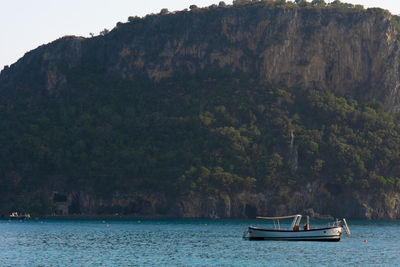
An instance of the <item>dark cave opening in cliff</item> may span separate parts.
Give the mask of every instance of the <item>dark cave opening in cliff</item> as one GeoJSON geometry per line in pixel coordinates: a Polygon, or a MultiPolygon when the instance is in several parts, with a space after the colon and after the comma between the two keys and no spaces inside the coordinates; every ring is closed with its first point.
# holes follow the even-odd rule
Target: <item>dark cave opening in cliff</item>
{"type": "Polygon", "coordinates": [[[245,214],[247,217],[247,218],[251,219],[255,219],[257,215],[257,208],[255,206],[248,204],[246,204],[245,209],[245,214]]]}

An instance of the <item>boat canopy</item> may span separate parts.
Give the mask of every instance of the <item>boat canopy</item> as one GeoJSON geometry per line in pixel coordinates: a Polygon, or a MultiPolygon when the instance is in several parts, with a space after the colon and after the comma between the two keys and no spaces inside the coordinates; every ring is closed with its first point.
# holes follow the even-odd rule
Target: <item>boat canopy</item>
{"type": "Polygon", "coordinates": [[[288,219],[293,218],[293,220],[291,224],[290,229],[299,229],[300,219],[301,221],[302,215],[298,214],[294,215],[287,216],[273,217],[255,217],[259,219],[273,220],[274,224],[274,229],[276,229],[275,220],[277,221],[278,225],[277,229],[280,229],[280,225],[279,220],[282,219],[288,219]]]}
{"type": "Polygon", "coordinates": [[[255,218],[259,219],[275,220],[284,219],[294,218],[302,215],[299,214],[296,214],[296,215],[285,216],[277,217],[261,217],[259,216],[255,218]]]}

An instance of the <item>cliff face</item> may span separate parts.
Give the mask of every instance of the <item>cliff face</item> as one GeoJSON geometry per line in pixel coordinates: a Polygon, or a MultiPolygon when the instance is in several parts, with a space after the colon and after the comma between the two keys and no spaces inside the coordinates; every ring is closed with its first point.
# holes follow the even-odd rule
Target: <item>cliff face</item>
{"type": "Polygon", "coordinates": [[[197,218],[210,219],[233,218],[254,218],[261,215],[279,215],[300,213],[309,216],[313,219],[326,219],[331,220],[335,218],[370,219],[400,219],[400,195],[394,193],[378,198],[359,194],[348,188],[337,188],[332,191],[331,184],[313,183],[301,188],[285,203],[278,203],[274,201],[273,194],[245,192],[232,195],[223,193],[212,196],[207,196],[196,194],[191,194],[185,197],[176,199],[172,201],[163,194],[145,194],[141,193],[127,194],[116,193],[112,198],[105,199],[84,191],[68,193],[65,202],[55,202],[56,213],[60,215],[79,214],[90,216],[102,216],[106,215],[121,216],[129,216],[149,218],[197,218]],[[59,212],[63,206],[67,207],[63,212],[59,212]]]}
{"type": "Polygon", "coordinates": [[[253,6],[222,8],[205,11],[179,12],[175,14],[150,16],[124,24],[119,24],[109,35],[88,39],[67,37],[29,53],[9,69],[4,70],[0,78],[1,87],[26,88],[32,87],[32,78],[49,91],[58,90],[68,83],[67,71],[84,66],[87,62],[95,60],[98,67],[97,71],[116,75],[124,79],[132,79],[140,75],[145,75],[157,82],[178,72],[194,73],[200,70],[216,69],[250,74],[270,85],[279,85],[291,88],[319,88],[333,90],[347,96],[358,97],[376,98],[384,103],[387,110],[399,110],[399,36],[389,13],[370,10],[339,10],[332,8],[272,8],[268,6],[253,6]]]}

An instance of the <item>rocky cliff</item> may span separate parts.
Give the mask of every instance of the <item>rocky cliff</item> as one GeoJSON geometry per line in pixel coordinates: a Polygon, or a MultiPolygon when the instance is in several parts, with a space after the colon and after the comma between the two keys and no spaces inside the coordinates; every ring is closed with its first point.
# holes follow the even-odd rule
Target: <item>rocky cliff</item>
{"type": "Polygon", "coordinates": [[[304,212],[315,217],[344,216],[355,218],[400,218],[400,172],[395,163],[399,158],[397,142],[400,133],[395,115],[400,108],[399,87],[400,39],[398,17],[379,9],[298,6],[294,4],[257,3],[246,5],[199,9],[129,19],[129,23],[119,23],[110,33],[92,38],[65,37],[31,51],[13,65],[4,68],[0,75],[0,112],[3,117],[0,155],[6,159],[0,166],[0,178],[4,185],[1,212],[5,214],[16,207],[33,207],[40,212],[98,214],[133,214],[137,216],[158,216],[192,218],[238,218],[304,212]],[[278,87],[286,90],[269,90],[278,87]]]}
{"type": "Polygon", "coordinates": [[[286,203],[277,203],[273,193],[267,193],[241,192],[237,194],[219,194],[212,196],[207,196],[199,194],[191,194],[182,198],[171,200],[163,194],[145,194],[141,193],[127,194],[114,194],[112,198],[106,199],[97,197],[93,194],[84,191],[68,193],[65,202],[54,202],[55,208],[55,214],[64,215],[79,214],[85,216],[94,216],[99,217],[106,216],[142,218],[201,218],[205,219],[252,218],[262,215],[279,215],[300,213],[314,219],[332,220],[336,218],[369,219],[400,219],[400,195],[394,193],[380,197],[360,194],[353,189],[326,183],[317,183],[298,188],[297,192],[286,203]]]}
{"type": "Polygon", "coordinates": [[[145,75],[156,81],[171,77],[177,72],[195,73],[200,70],[215,69],[248,73],[268,84],[296,88],[320,88],[333,90],[342,94],[354,97],[373,97],[383,102],[387,110],[397,110],[399,105],[399,38],[397,24],[393,22],[396,18],[386,11],[374,9],[369,10],[312,7],[300,8],[295,5],[273,7],[269,4],[256,4],[245,6],[196,10],[164,15],[150,15],[142,19],[133,19],[128,23],[118,23],[117,27],[107,35],[88,39],[72,37],[66,37],[28,53],[19,61],[3,71],[0,79],[2,87],[23,88],[32,88],[32,77],[37,82],[36,87],[43,87],[49,91],[60,90],[68,81],[68,71],[85,66],[86,62],[96,60],[97,70],[116,75],[123,79],[132,79],[140,75],[145,75]]]}

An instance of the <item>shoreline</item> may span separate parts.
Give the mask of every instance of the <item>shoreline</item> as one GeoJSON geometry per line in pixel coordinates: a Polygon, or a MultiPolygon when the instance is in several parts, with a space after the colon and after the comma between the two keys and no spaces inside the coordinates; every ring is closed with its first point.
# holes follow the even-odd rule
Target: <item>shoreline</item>
{"type": "MultiPolygon", "coordinates": [[[[81,215],[53,215],[37,216],[33,216],[28,219],[11,218],[7,216],[0,217],[0,220],[9,220],[13,221],[22,220],[78,220],[132,220],[160,220],[164,219],[169,220],[178,220],[183,218],[172,217],[168,216],[149,216],[127,215],[85,215],[79,214],[81,215]]],[[[197,218],[200,219],[202,218],[197,218]]]]}
{"type": "MultiPolygon", "coordinates": [[[[19,219],[7,217],[0,217],[0,221],[27,221],[50,220],[111,220],[132,221],[136,220],[138,221],[145,220],[179,220],[183,221],[198,220],[221,221],[226,220],[259,220],[255,218],[187,218],[167,216],[150,216],[128,215],[81,215],[51,215],[34,217],[34,216],[28,219],[19,219]]],[[[352,220],[381,221],[399,221],[399,219],[392,219],[388,218],[382,219],[369,219],[345,218],[348,220],[352,220]]],[[[325,218],[310,218],[311,220],[318,221],[332,221],[335,219],[325,218]]]]}
{"type": "Polygon", "coordinates": [[[163,216],[161,215],[157,216],[151,215],[153,216],[139,215],[85,215],[79,214],[81,215],[57,215],[37,216],[33,216],[28,219],[18,219],[6,217],[0,217],[0,220],[7,221],[18,221],[31,220],[29,221],[38,220],[128,220],[126,221],[133,220],[212,220],[216,221],[221,220],[254,220],[257,218],[188,218],[168,216],[163,216]]]}

